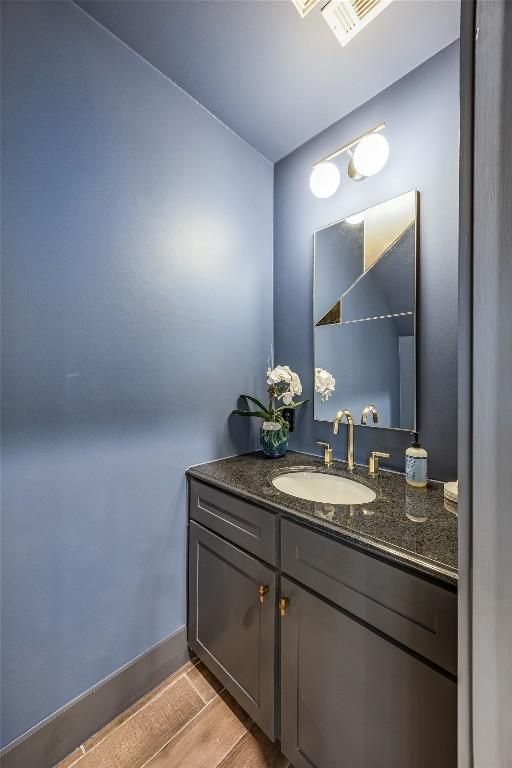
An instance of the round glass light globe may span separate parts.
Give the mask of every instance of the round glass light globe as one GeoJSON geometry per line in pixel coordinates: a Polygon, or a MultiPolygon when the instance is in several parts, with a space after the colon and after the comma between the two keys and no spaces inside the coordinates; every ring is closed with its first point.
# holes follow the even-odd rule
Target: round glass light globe
{"type": "Polygon", "coordinates": [[[324,162],[314,167],[310,177],[310,188],[313,194],[319,198],[327,198],[333,195],[338,189],[340,182],[340,173],[338,167],[332,163],[328,162],[324,162]]]}
{"type": "Polygon", "coordinates": [[[366,177],[374,175],[380,171],[386,165],[390,152],[389,145],[385,137],[379,134],[370,134],[362,139],[355,148],[353,155],[353,163],[356,170],[361,175],[366,177]]]}

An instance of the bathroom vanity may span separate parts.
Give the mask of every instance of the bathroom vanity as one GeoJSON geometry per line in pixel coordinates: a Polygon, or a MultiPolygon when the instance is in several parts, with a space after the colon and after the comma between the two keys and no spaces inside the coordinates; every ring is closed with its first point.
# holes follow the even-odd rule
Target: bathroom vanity
{"type": "Polygon", "coordinates": [[[255,453],[194,467],[188,471],[189,552],[188,640],[193,650],[272,741],[280,737],[282,750],[295,768],[456,768],[457,644],[457,518],[444,505],[442,484],[430,482],[426,492],[407,488],[402,475],[381,470],[376,477],[369,477],[366,469],[357,465],[351,477],[376,494],[374,502],[344,505],[307,501],[279,491],[271,482],[277,474],[302,467],[348,477],[344,463],[337,462],[327,471],[319,458],[292,452],[272,462],[255,453]]]}

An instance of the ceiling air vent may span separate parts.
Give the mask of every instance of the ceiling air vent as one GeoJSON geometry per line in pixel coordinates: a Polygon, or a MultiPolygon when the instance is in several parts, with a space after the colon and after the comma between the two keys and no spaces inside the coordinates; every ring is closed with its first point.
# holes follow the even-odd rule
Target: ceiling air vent
{"type": "Polygon", "coordinates": [[[331,0],[322,10],[322,14],[325,20],[343,47],[347,45],[353,37],[357,34],[388,6],[392,0],[331,0]]]}
{"type": "Polygon", "coordinates": [[[304,17],[318,4],[319,0],[292,0],[294,5],[302,18],[304,17]]]}

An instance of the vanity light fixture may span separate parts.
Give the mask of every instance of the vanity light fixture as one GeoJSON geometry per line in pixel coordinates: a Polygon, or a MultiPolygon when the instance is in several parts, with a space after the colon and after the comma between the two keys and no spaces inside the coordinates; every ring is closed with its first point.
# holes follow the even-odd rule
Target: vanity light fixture
{"type": "Polygon", "coordinates": [[[310,178],[310,188],[313,194],[319,198],[327,198],[332,196],[338,189],[340,182],[340,173],[338,167],[331,162],[322,162],[314,166],[310,178]]]}
{"type": "Polygon", "coordinates": [[[358,175],[365,178],[376,174],[385,166],[389,157],[389,145],[385,137],[379,134],[374,133],[365,137],[357,144],[351,161],[358,175]]]}
{"type": "Polygon", "coordinates": [[[338,168],[331,161],[345,152],[350,158],[347,171],[350,178],[354,181],[360,181],[379,172],[385,165],[389,157],[389,145],[385,137],[379,134],[387,125],[383,122],[368,131],[344,144],[315,163],[310,176],[310,188],[315,197],[324,198],[332,196],[338,189],[340,181],[340,174],[338,168]]]}

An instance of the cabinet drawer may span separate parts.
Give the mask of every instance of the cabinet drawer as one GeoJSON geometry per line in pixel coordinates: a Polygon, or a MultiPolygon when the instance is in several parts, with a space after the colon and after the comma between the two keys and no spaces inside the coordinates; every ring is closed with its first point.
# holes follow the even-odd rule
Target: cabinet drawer
{"type": "Polygon", "coordinates": [[[189,493],[190,517],[201,523],[206,527],[258,557],[273,565],[277,563],[276,542],[276,518],[274,514],[264,509],[195,480],[190,480],[189,493]]]}
{"type": "Polygon", "coordinates": [[[282,571],[389,636],[453,674],[457,671],[457,596],[453,593],[343,544],[288,520],[283,520],[281,531],[281,561],[282,571]]]}

